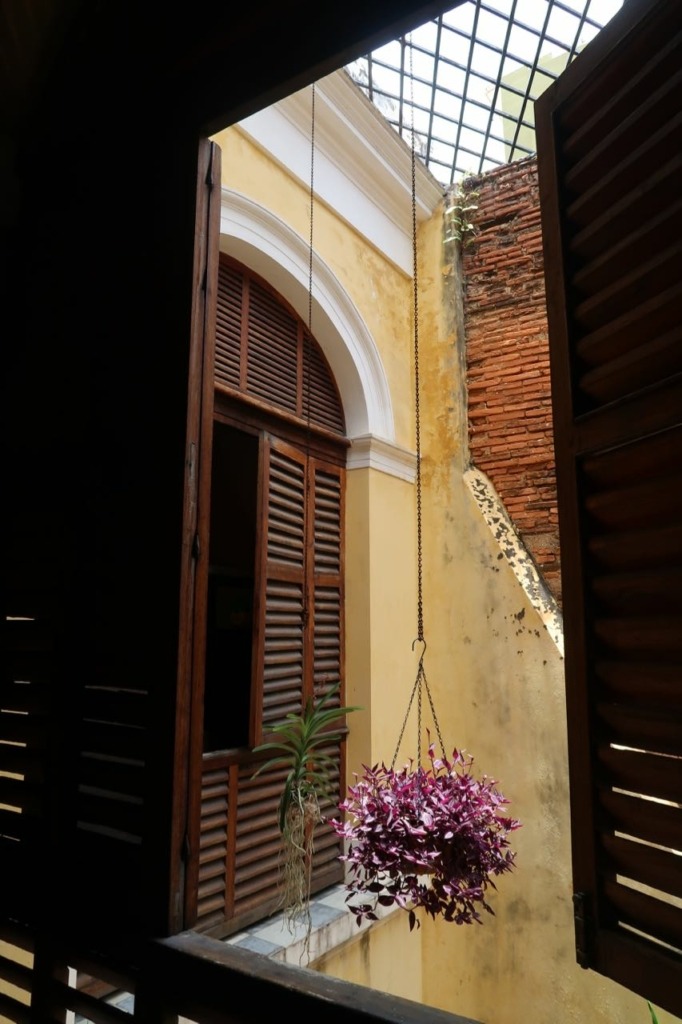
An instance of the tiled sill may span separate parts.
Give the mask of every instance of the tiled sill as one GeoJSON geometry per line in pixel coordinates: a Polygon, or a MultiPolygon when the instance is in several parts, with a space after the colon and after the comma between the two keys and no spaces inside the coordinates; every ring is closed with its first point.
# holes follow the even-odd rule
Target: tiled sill
{"type": "MultiPolygon", "coordinates": [[[[349,941],[371,926],[371,922],[363,921],[359,927],[355,918],[346,905],[347,889],[340,885],[321,892],[312,898],[310,909],[312,928],[306,945],[306,925],[303,919],[290,929],[281,913],[230,937],[224,941],[291,965],[314,967],[315,961],[331,950],[349,941]]],[[[396,912],[394,908],[377,907],[377,915],[380,919],[396,912]]]]}

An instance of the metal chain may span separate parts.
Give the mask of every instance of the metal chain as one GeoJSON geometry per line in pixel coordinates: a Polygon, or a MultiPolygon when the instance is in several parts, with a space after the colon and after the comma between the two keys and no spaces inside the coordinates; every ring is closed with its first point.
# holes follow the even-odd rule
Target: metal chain
{"type": "Polygon", "coordinates": [[[417,640],[424,643],[423,590],[422,512],[421,445],[420,410],[419,334],[419,313],[416,197],[416,155],[414,113],[413,47],[410,39],[410,64],[411,114],[411,191],[412,215],[413,295],[414,368],[415,380],[415,436],[416,458],[416,506],[417,528],[417,640]]]}
{"type": "Polygon", "coordinates": [[[402,46],[409,45],[410,58],[411,147],[412,252],[413,262],[413,329],[414,351],[415,407],[416,487],[417,550],[417,636],[412,645],[413,651],[417,642],[422,644],[417,673],[391,764],[393,770],[415,696],[417,696],[417,767],[421,769],[422,753],[422,690],[426,692],[441,751],[445,751],[434,704],[424,669],[424,657],[426,650],[424,629],[423,584],[422,502],[420,389],[419,344],[419,312],[416,185],[416,141],[414,119],[414,91],[413,48],[411,38],[408,45],[403,39],[402,46]]]}

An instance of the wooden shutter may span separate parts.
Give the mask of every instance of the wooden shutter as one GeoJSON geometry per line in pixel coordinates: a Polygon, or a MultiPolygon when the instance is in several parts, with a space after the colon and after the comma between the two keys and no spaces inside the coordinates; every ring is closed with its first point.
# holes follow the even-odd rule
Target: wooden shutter
{"type": "Polygon", "coordinates": [[[14,917],[26,924],[32,921],[44,898],[42,888],[45,878],[44,858],[49,845],[49,810],[52,784],[49,769],[51,729],[58,720],[59,707],[54,697],[56,685],[54,638],[58,631],[59,615],[53,592],[43,584],[48,574],[45,568],[42,588],[36,568],[25,563],[8,565],[3,574],[0,637],[2,672],[0,676],[0,860],[3,878],[12,880],[11,885],[2,885],[2,908],[8,918],[14,917]]]}
{"type": "Polygon", "coordinates": [[[213,425],[213,376],[220,217],[221,153],[216,144],[202,139],[198,173],[193,287],[191,362],[189,369],[185,475],[185,503],[183,519],[177,697],[176,708],[172,829],[170,858],[171,882],[169,909],[170,928],[174,931],[190,926],[195,917],[199,851],[198,830],[201,777],[201,723],[203,719],[203,680],[205,656],[211,469],[213,425]]]}
{"type": "Polygon", "coordinates": [[[305,603],[306,591],[306,459],[301,451],[279,440],[265,437],[263,441],[262,470],[262,519],[260,535],[260,578],[257,583],[259,605],[256,614],[257,627],[254,637],[254,699],[252,703],[252,735],[256,744],[263,741],[263,728],[282,720],[287,713],[301,711],[304,692],[305,603]]]}
{"type": "Polygon", "coordinates": [[[320,346],[314,338],[308,338],[304,322],[270,287],[241,265],[223,255],[220,262],[217,314],[215,379],[217,387],[240,395],[303,421],[307,421],[307,397],[310,392],[310,423],[340,436],[345,432],[344,416],[336,384],[320,346]]]}
{"type": "MultiPolygon", "coordinates": [[[[299,712],[309,696],[318,699],[343,678],[343,557],[344,469],[303,452],[275,438],[264,438],[264,524],[262,530],[264,556],[260,637],[257,633],[256,690],[253,705],[256,743],[261,741],[264,726],[277,724],[288,712],[299,712]]],[[[277,879],[277,869],[272,840],[282,779],[276,770],[259,776],[259,786],[251,785],[250,798],[262,815],[263,845],[261,858],[251,847],[251,864],[258,860],[261,891],[277,879]]],[[[313,892],[342,879],[339,841],[326,824],[317,827],[312,882],[313,892]]],[[[344,770],[344,740],[331,741],[326,752],[338,765],[331,778],[325,809],[338,802],[344,770]]],[[[239,835],[236,848],[240,856],[239,835]]]]}
{"type": "Polygon", "coordinates": [[[679,311],[682,296],[681,109],[682,29],[677,2],[631,0],[537,104],[538,156],[542,202],[565,608],[566,668],[577,952],[580,963],[610,977],[678,1015],[682,1012],[682,526],[682,343],[679,311]]]}
{"type": "MultiPolygon", "coordinates": [[[[311,461],[312,485],[312,559],[310,587],[312,594],[312,685],[315,698],[319,698],[344,679],[344,480],[345,470],[315,458],[311,461]]],[[[338,839],[325,824],[319,824],[316,831],[313,878],[318,888],[343,880],[343,871],[337,856],[342,852],[338,839]]],[[[329,790],[322,809],[331,813],[340,800],[345,772],[345,740],[332,741],[324,752],[334,760],[337,767],[329,781],[329,790]]],[[[342,688],[334,699],[338,704],[341,700],[342,688]]]]}
{"type": "MultiPolygon", "coordinates": [[[[343,678],[343,577],[344,469],[306,453],[291,444],[264,434],[261,441],[260,539],[256,555],[257,564],[251,726],[253,746],[265,739],[264,728],[275,724],[290,712],[300,713],[308,696],[320,697],[343,678]]],[[[197,885],[196,924],[200,929],[220,936],[276,910],[279,900],[281,838],[278,827],[278,806],[286,772],[274,767],[254,777],[262,756],[244,748],[204,756],[201,800],[200,855],[197,885]]],[[[319,824],[316,833],[312,880],[313,892],[343,879],[340,841],[327,825],[319,824]]],[[[345,740],[331,740],[325,751],[335,762],[323,808],[330,809],[339,802],[345,770],[345,740]]]]}
{"type": "Polygon", "coordinates": [[[228,264],[221,262],[218,283],[215,354],[215,381],[238,390],[241,384],[242,323],[246,321],[243,310],[248,300],[243,277],[238,271],[228,264]]]}

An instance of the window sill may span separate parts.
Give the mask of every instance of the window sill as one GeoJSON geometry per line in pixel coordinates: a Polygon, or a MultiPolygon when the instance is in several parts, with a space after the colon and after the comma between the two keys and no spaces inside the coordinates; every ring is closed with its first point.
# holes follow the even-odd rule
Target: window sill
{"type": "MultiPolygon", "coordinates": [[[[372,926],[371,922],[363,921],[360,927],[346,904],[347,889],[341,884],[317,894],[311,899],[312,928],[307,945],[305,922],[298,923],[290,929],[285,922],[282,914],[277,914],[229,937],[225,942],[263,955],[275,960],[295,966],[313,966],[320,957],[344,944],[372,926]]],[[[385,908],[377,907],[377,915],[380,920],[399,911],[396,907],[385,908]]]]}

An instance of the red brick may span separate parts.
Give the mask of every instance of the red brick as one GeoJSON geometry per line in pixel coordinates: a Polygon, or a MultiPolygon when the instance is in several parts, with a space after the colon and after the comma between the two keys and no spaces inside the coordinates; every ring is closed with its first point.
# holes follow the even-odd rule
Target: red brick
{"type": "Polygon", "coordinates": [[[561,600],[550,378],[539,201],[535,159],[530,159],[496,169],[480,178],[477,219],[480,230],[475,243],[463,255],[465,331],[470,430],[469,443],[472,462],[489,475],[522,537],[557,600],[561,600]]]}

